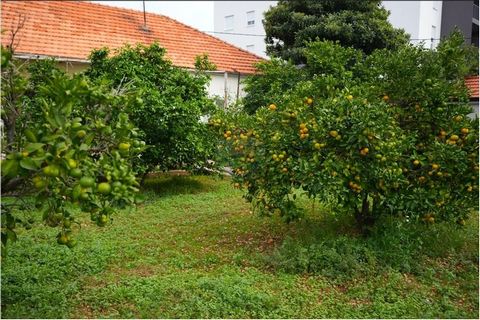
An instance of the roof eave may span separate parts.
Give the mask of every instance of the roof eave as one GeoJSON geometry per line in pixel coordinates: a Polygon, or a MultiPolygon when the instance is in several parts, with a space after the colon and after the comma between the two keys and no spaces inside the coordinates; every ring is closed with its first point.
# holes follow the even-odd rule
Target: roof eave
{"type": "MultiPolygon", "coordinates": [[[[30,60],[41,59],[39,60],[50,59],[54,59],[60,62],[70,62],[83,63],[87,64],[91,62],[87,59],[83,59],[70,57],[58,56],[38,54],[28,53],[14,53],[14,57],[19,59],[30,60]]],[[[251,75],[255,72],[241,72],[234,70],[207,70],[206,73],[213,74],[222,74],[227,73],[245,75],[251,75]]],[[[192,72],[196,71],[196,69],[182,66],[177,66],[192,72]]]]}
{"type": "MultiPolygon", "coordinates": [[[[228,73],[237,75],[239,74],[242,76],[254,75],[254,72],[240,72],[236,70],[206,70],[202,72],[204,72],[208,74],[223,74],[228,73]]],[[[193,72],[197,71],[197,70],[192,68],[186,67],[180,67],[188,71],[193,72]]]]}
{"type": "Polygon", "coordinates": [[[56,56],[48,55],[37,54],[27,53],[15,53],[14,56],[15,58],[29,60],[38,59],[42,60],[47,59],[55,59],[56,61],[63,62],[69,62],[86,63],[90,63],[90,61],[86,59],[84,59],[69,57],[56,56]]]}

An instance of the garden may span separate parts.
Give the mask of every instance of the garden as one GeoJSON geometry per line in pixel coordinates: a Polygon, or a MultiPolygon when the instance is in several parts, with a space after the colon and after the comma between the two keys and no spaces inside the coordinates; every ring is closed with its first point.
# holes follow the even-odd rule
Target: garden
{"type": "Polygon", "coordinates": [[[377,19],[371,26],[376,35],[333,40],[324,29],[299,31],[298,39],[290,39],[282,4],[267,12],[265,25],[270,60],[257,64],[257,73],[245,80],[246,97],[226,109],[218,107],[205,91],[210,79],[205,71],[216,68],[206,55],[198,56],[192,72],[172,65],[160,44],[125,46],[114,51],[107,48],[91,51],[87,70],[69,75],[53,60],[38,60],[26,64],[16,59],[12,48],[2,47],[2,170],[1,237],[2,242],[1,311],[2,318],[478,318],[478,227],[478,118],[473,117],[464,76],[478,73],[478,51],[466,46],[460,32],[454,32],[433,50],[408,44],[408,36],[377,19]]]}

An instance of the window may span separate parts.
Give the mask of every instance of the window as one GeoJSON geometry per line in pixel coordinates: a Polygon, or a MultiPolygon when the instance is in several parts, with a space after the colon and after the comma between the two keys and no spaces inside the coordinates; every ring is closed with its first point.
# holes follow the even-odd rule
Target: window
{"type": "Polygon", "coordinates": [[[249,11],[246,13],[247,19],[247,26],[254,26],[255,24],[255,11],[249,11]]]}
{"type": "Polygon", "coordinates": [[[228,15],[230,16],[225,16],[225,30],[233,30],[234,28],[234,15],[228,15]]]}
{"type": "Polygon", "coordinates": [[[247,45],[246,48],[247,50],[252,52],[253,50],[254,52],[255,47],[252,43],[251,45],[247,45]]]}

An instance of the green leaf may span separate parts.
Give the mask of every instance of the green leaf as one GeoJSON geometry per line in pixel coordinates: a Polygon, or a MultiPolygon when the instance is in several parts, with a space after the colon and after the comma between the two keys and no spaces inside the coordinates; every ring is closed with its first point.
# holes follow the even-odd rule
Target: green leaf
{"type": "Polygon", "coordinates": [[[59,153],[68,149],[65,142],[60,142],[55,145],[55,150],[56,148],[57,153],[59,153]]]}
{"type": "Polygon", "coordinates": [[[40,143],[28,143],[25,147],[25,151],[31,153],[38,150],[44,146],[46,144],[40,143]]]}
{"type": "Polygon", "coordinates": [[[12,177],[16,176],[18,171],[19,165],[17,161],[15,160],[3,160],[1,164],[2,174],[2,176],[8,176],[12,177]]]}
{"type": "Polygon", "coordinates": [[[43,161],[47,158],[46,155],[42,155],[44,156],[36,157],[32,157],[31,159],[40,165],[43,161]]]}
{"type": "Polygon", "coordinates": [[[61,127],[64,126],[65,122],[65,119],[63,115],[57,110],[55,110],[53,116],[54,114],[55,123],[56,121],[57,125],[61,127]]]}
{"type": "Polygon", "coordinates": [[[33,160],[34,159],[29,158],[25,158],[20,161],[20,166],[25,169],[30,170],[37,170],[39,167],[38,163],[33,160]]]}
{"type": "Polygon", "coordinates": [[[37,139],[34,133],[30,129],[26,129],[24,133],[26,137],[29,142],[37,142],[37,139]]]}
{"type": "Polygon", "coordinates": [[[89,134],[85,137],[84,142],[89,145],[92,143],[94,138],[95,138],[95,134],[94,133],[90,133],[92,134],[89,134]]]}

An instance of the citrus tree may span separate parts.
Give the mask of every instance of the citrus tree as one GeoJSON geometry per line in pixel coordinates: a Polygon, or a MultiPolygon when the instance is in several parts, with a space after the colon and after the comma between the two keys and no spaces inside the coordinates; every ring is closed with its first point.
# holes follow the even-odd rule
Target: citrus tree
{"type": "Polygon", "coordinates": [[[90,79],[97,81],[108,80],[113,89],[120,85],[130,87],[138,93],[138,98],[126,111],[134,123],[140,130],[149,148],[145,151],[137,165],[147,172],[157,168],[163,170],[184,168],[191,169],[205,166],[207,160],[213,158],[214,146],[214,140],[205,124],[200,121],[202,115],[206,115],[215,108],[213,101],[207,97],[206,87],[209,77],[201,70],[215,68],[205,56],[196,59],[197,72],[193,73],[175,66],[165,56],[165,49],[155,43],[149,46],[139,45],[135,47],[126,46],[116,51],[114,55],[109,56],[109,49],[104,49],[93,51],[90,57],[91,63],[86,73],[90,79]]]}
{"type": "MultiPolygon", "coordinates": [[[[49,226],[59,228],[57,239],[58,243],[72,247],[77,243],[71,233],[78,224],[75,218],[79,208],[91,214],[91,218],[98,226],[105,226],[109,221],[116,207],[123,207],[135,202],[139,185],[131,166],[131,159],[144,150],[144,143],[138,139],[138,129],[133,126],[124,110],[136,96],[119,94],[110,90],[109,86],[95,85],[82,75],[68,76],[60,72],[53,72],[35,85],[36,90],[35,94],[21,96],[8,91],[28,92],[29,80],[12,70],[18,62],[11,60],[2,62],[2,77],[13,77],[12,83],[16,83],[17,87],[3,87],[2,92],[2,106],[9,105],[8,109],[2,110],[2,116],[8,117],[15,112],[17,118],[28,118],[23,112],[27,110],[37,111],[37,117],[30,118],[28,127],[18,131],[10,130],[15,134],[6,142],[6,155],[1,164],[2,174],[2,193],[6,193],[21,199],[33,196],[35,208],[41,213],[43,221],[49,226]]],[[[33,218],[31,211],[24,211],[24,216],[16,215],[14,205],[8,201],[2,204],[2,246],[16,239],[15,227],[20,224],[30,229],[33,218]]],[[[38,73],[28,79],[36,81],[38,73]]],[[[7,131],[11,129],[6,123],[7,131]]]]}
{"type": "Polygon", "coordinates": [[[307,65],[300,71],[308,75],[287,92],[270,98],[275,102],[262,107],[251,117],[231,115],[214,117],[209,124],[223,136],[224,147],[231,152],[235,187],[246,189],[246,197],[258,211],[268,214],[278,213],[288,220],[298,218],[302,213],[295,205],[295,198],[299,191],[305,192],[309,197],[335,203],[353,213],[361,227],[371,225],[380,214],[401,214],[410,221],[456,221],[462,225],[470,209],[477,205],[478,177],[478,145],[477,122],[467,116],[471,111],[463,78],[468,69],[465,65],[467,49],[463,48],[461,37],[455,35],[435,51],[409,46],[395,51],[379,50],[368,56],[355,49],[343,47],[331,42],[314,42],[309,44],[306,51],[307,65]]]}

